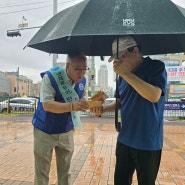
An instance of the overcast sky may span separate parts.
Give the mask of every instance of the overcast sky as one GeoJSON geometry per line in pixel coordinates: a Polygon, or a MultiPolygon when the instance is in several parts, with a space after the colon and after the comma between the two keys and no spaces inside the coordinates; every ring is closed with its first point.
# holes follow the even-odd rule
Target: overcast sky
{"type": "MultiPolygon", "coordinates": [[[[48,20],[52,17],[53,13],[53,0],[0,0],[0,71],[16,71],[19,66],[20,75],[24,75],[31,79],[35,82],[40,81],[40,72],[47,70],[52,67],[52,55],[30,48],[23,49],[30,40],[39,29],[33,29],[25,30],[21,31],[21,37],[7,37],[7,30],[18,29],[18,24],[22,23],[22,17],[24,16],[27,20],[29,27],[41,26],[48,20]]],[[[67,7],[82,1],[83,0],[58,0],[58,12],[67,7]]],[[[109,69],[113,69],[112,68],[112,64],[105,61],[100,61],[98,57],[95,61],[97,70],[101,64],[107,64],[109,69]]],[[[176,3],[181,6],[185,7],[185,0],[172,0],[176,3]]],[[[59,55],[58,62],[64,62],[66,57],[65,55],[59,55]]],[[[112,79],[113,71],[109,70],[109,82],[113,81],[112,79]]],[[[113,85],[111,82],[109,85],[113,85]]]]}

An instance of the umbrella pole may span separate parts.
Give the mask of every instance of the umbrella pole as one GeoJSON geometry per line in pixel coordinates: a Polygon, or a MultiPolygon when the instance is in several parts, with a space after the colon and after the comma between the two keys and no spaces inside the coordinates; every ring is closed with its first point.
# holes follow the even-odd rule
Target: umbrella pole
{"type": "MultiPolygon", "coordinates": [[[[118,81],[117,83],[118,79],[118,74],[116,74],[116,100],[115,115],[115,127],[117,132],[119,132],[121,127],[121,122],[118,121],[118,99],[117,101],[118,93],[118,81]]],[[[118,57],[119,50],[119,36],[117,36],[117,59],[119,56],[118,57]]]]}

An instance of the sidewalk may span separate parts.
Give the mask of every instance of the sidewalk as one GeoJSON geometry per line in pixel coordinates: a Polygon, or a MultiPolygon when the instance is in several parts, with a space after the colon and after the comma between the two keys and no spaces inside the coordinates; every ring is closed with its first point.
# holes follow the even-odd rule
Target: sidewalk
{"type": "MultiPolygon", "coordinates": [[[[73,185],[114,185],[113,181],[115,161],[115,146],[117,135],[114,126],[114,118],[88,117],[82,117],[83,127],[83,131],[75,130],[75,151],[73,156],[71,170],[73,185]]],[[[34,172],[33,149],[33,139],[32,132],[31,117],[22,117],[24,118],[14,117],[7,119],[0,117],[0,185],[33,185],[34,172]]],[[[164,128],[164,145],[161,163],[156,185],[185,185],[185,122],[180,122],[166,122],[164,128]]],[[[55,157],[53,157],[52,165],[50,175],[50,184],[56,184],[55,161],[55,157]]],[[[137,185],[136,177],[135,174],[133,184],[137,185]]]]}

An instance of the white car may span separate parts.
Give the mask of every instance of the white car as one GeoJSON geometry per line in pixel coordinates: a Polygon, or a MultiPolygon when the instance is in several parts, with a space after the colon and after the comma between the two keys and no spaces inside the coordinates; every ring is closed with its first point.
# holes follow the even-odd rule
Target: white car
{"type": "Polygon", "coordinates": [[[34,98],[31,98],[27,97],[29,98],[15,97],[17,98],[13,98],[0,102],[0,111],[1,113],[5,112],[22,111],[34,112],[36,107],[37,102],[36,100],[38,99],[34,98]]]}

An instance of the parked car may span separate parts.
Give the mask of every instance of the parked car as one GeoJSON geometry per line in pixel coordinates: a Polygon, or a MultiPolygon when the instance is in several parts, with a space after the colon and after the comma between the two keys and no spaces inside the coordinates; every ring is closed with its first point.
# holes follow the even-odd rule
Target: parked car
{"type": "Polygon", "coordinates": [[[3,112],[24,111],[33,112],[35,109],[37,103],[36,98],[31,98],[27,97],[29,98],[16,97],[16,98],[7,99],[7,100],[0,102],[0,112],[3,113],[3,112]]]}

